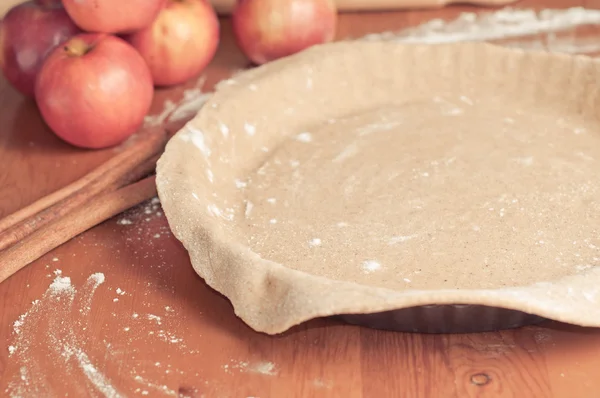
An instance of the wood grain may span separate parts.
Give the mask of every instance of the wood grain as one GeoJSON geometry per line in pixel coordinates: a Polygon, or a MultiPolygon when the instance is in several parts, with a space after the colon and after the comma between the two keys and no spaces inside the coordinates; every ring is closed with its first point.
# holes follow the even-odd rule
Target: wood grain
{"type": "MultiPolygon", "coordinates": [[[[154,175],[115,190],[106,192],[99,192],[97,196],[80,206],[73,209],[59,218],[49,222],[22,239],[12,246],[0,252],[0,284],[8,278],[21,269],[50,251],[100,223],[121,213],[126,210],[154,197],[157,195],[154,175]]],[[[151,163],[155,163],[154,158],[151,163]]]]}
{"type": "MultiPolygon", "coordinates": [[[[552,322],[543,325],[493,333],[458,335],[423,335],[370,330],[323,319],[307,322],[277,337],[255,333],[237,318],[227,300],[206,286],[192,270],[185,250],[173,237],[159,207],[145,206],[114,218],[68,242],[0,284],[0,370],[0,392],[19,381],[22,364],[17,354],[9,356],[8,345],[28,344],[30,358],[40,365],[46,378],[44,389],[58,396],[101,396],[77,366],[66,367],[66,360],[54,350],[57,341],[68,342],[68,335],[77,340],[93,365],[123,396],[140,396],[145,390],[149,396],[232,397],[493,397],[559,397],[596,398],[600,389],[600,330],[579,328],[552,322]],[[33,312],[33,300],[51,300],[43,294],[59,272],[79,290],[72,307],[60,312],[64,302],[53,302],[48,314],[33,312]],[[101,272],[107,280],[90,296],[89,315],[78,312],[89,276],[101,272]],[[37,329],[20,331],[25,340],[14,334],[14,324],[27,310],[37,329]],[[150,314],[161,317],[159,324],[150,314]],[[51,342],[55,332],[60,339],[51,342]]],[[[0,79],[0,157],[5,167],[0,168],[0,216],[11,212],[82,176],[113,154],[114,150],[80,151],[63,144],[46,129],[33,104],[18,95],[0,79]]],[[[403,28],[433,18],[452,18],[464,11],[478,11],[468,7],[450,7],[442,10],[398,13],[347,14],[341,18],[338,37],[356,37],[366,33],[403,28]]],[[[234,47],[229,23],[224,20],[222,46],[208,70],[205,89],[248,63],[234,47]]],[[[192,81],[184,88],[157,91],[153,112],[160,112],[166,99],[180,100],[183,90],[196,84],[192,81]]],[[[596,6],[600,3],[547,1],[544,7],[596,6]]],[[[518,4],[523,8],[542,3],[531,1],[518,4]]],[[[600,35],[600,27],[592,27],[595,34],[600,35]]]]}
{"type": "Polygon", "coordinates": [[[35,230],[56,219],[66,215],[71,211],[92,198],[107,190],[113,190],[135,181],[153,172],[155,165],[154,159],[163,152],[167,139],[165,130],[159,127],[155,127],[147,131],[141,131],[133,135],[130,140],[122,144],[120,153],[110,158],[107,162],[84,177],[68,185],[4,218],[0,219],[0,252],[24,238],[35,230]]]}

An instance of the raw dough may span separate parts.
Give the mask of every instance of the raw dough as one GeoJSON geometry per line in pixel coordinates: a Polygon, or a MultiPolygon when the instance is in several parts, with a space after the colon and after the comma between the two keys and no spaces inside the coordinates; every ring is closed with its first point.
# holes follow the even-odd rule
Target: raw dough
{"type": "Polygon", "coordinates": [[[220,85],[210,101],[170,143],[159,162],[157,184],[163,207],[175,234],[189,250],[193,266],[209,285],[229,297],[238,315],[256,330],[275,334],[312,317],[348,313],[369,313],[426,304],[480,304],[514,309],[581,325],[600,326],[600,284],[599,194],[600,124],[598,120],[600,65],[590,58],[522,51],[478,43],[426,45],[368,42],[326,44],[244,73],[220,85]]]}
{"type": "Polygon", "coordinates": [[[489,288],[523,285],[573,274],[600,263],[600,201],[600,161],[600,134],[585,129],[583,122],[557,124],[556,114],[535,109],[514,110],[491,97],[480,100],[457,96],[453,98],[434,97],[429,101],[404,106],[367,111],[341,120],[332,120],[289,139],[250,177],[246,196],[253,209],[246,216],[243,225],[249,246],[263,257],[295,269],[331,278],[396,289],[489,288]]]}

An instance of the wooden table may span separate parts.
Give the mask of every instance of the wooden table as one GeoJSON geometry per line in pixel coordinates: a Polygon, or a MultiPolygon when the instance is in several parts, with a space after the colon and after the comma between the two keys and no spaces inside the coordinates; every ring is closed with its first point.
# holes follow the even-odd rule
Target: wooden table
{"type": "MultiPolygon", "coordinates": [[[[329,320],[314,320],[276,337],[256,333],[235,317],[228,300],[208,288],[192,269],[186,252],[170,233],[159,204],[151,202],[108,221],[60,247],[0,285],[0,391],[22,396],[82,396],[278,397],[567,397],[597,397],[600,392],[600,331],[552,323],[495,333],[460,335],[427,335],[386,332],[345,325],[329,320]]],[[[0,216],[5,215],[76,179],[112,155],[115,149],[91,152],[78,150],[63,144],[45,128],[32,102],[19,96],[4,80],[0,80],[0,216]]],[[[455,7],[437,10],[415,12],[343,15],[338,37],[357,37],[367,33],[403,28],[435,17],[452,18],[471,7],[455,7]]],[[[221,49],[206,74],[205,90],[234,71],[248,64],[233,44],[229,22],[223,20],[221,49]]],[[[181,98],[183,88],[157,92],[153,113],[162,111],[164,100],[181,98]]],[[[554,1],[545,3],[543,7],[594,6],[594,2],[573,3],[554,1]]],[[[535,1],[520,3],[521,7],[537,6],[535,1]]]]}

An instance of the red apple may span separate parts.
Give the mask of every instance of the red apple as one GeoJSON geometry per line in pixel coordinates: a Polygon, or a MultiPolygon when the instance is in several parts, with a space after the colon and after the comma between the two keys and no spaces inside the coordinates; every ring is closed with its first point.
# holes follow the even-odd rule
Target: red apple
{"type": "Polygon", "coordinates": [[[71,37],[81,32],[79,28],[72,22],[62,6],[60,0],[36,0],[22,3],[11,8],[4,17],[0,26],[0,67],[7,81],[20,92],[27,96],[33,96],[36,77],[43,61],[50,51],[71,37]]]}
{"type": "Polygon", "coordinates": [[[233,29],[236,42],[244,54],[255,64],[261,64],[296,53],[313,45],[329,42],[334,39],[337,22],[337,11],[333,0],[238,0],[232,12],[233,29]]]}
{"type": "Polygon", "coordinates": [[[165,0],[63,0],[63,4],[66,10],[75,23],[82,29],[88,32],[111,33],[130,33],[142,29],[151,24],[158,14],[165,0]]]}
{"type": "Polygon", "coordinates": [[[85,33],[76,36],[51,52],[47,58],[38,75],[35,90],[35,97],[42,116],[45,121],[54,133],[68,143],[83,148],[103,148],[112,146],[122,142],[140,128],[152,102],[153,88],[151,74],[144,60],[135,49],[122,39],[106,34],[85,33]]]}
{"type": "Polygon", "coordinates": [[[149,66],[153,77],[154,84],[158,86],[168,86],[182,83],[199,74],[213,58],[219,43],[219,22],[216,14],[211,4],[206,0],[167,0],[166,4],[152,25],[130,35],[126,39],[138,50],[149,66]]]}

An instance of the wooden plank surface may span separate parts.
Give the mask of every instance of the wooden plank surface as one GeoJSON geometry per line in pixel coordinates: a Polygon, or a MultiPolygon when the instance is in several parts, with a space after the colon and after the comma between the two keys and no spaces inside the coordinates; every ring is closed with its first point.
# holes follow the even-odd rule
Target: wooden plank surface
{"type": "MultiPolygon", "coordinates": [[[[228,301],[207,287],[192,270],[186,252],[172,236],[159,204],[150,202],[81,235],[0,284],[0,394],[27,397],[100,396],[261,397],[567,397],[598,397],[600,385],[600,331],[549,322],[539,326],[492,333],[460,335],[420,335],[370,330],[327,320],[314,320],[275,337],[253,332],[236,318],[228,301]]],[[[0,79],[0,216],[5,215],[81,176],[113,154],[115,150],[81,151],[63,144],[45,128],[32,102],[21,97],[0,79]]],[[[434,18],[451,19],[466,11],[490,11],[468,7],[452,7],[439,10],[345,15],[341,18],[338,36],[344,38],[412,26],[434,18]]],[[[220,51],[208,70],[202,90],[210,90],[213,84],[248,64],[234,46],[228,22],[223,20],[223,37],[220,51]]],[[[152,112],[160,113],[168,100],[180,101],[184,91],[198,84],[194,81],[182,88],[158,91],[152,112]]],[[[519,2],[518,7],[561,8],[581,5],[592,8],[600,4],[596,2],[519,2]]],[[[600,28],[590,27],[570,33],[578,37],[584,35],[600,40],[600,28]]]]}

